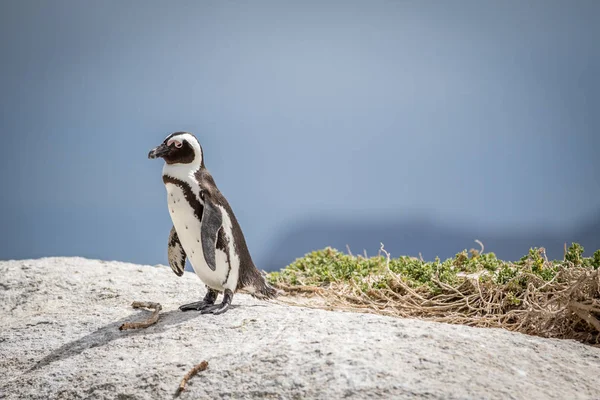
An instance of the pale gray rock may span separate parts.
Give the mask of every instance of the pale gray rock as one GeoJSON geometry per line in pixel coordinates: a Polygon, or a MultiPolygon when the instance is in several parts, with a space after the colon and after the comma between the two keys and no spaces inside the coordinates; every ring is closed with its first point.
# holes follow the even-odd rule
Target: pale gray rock
{"type": "Polygon", "coordinates": [[[204,294],[204,287],[196,276],[187,272],[180,279],[166,266],[147,266],[73,258],[43,258],[45,259],[0,262],[0,399],[171,399],[185,373],[203,360],[208,360],[209,368],[191,379],[181,399],[219,398],[230,399],[270,398],[281,399],[393,398],[400,399],[600,399],[600,349],[567,340],[549,340],[496,329],[482,329],[373,315],[308,309],[257,300],[242,294],[234,296],[234,308],[222,315],[201,315],[196,312],[181,313],[176,307],[184,303],[199,300],[204,294]],[[151,312],[131,309],[131,302],[136,301],[160,302],[163,307],[158,323],[146,329],[127,331],[117,330],[123,322],[144,320],[151,312]]]}

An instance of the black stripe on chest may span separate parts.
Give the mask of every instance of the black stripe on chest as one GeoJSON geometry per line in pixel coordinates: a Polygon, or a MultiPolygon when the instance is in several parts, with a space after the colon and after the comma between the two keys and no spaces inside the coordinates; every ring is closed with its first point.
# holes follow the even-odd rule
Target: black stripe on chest
{"type": "MultiPolygon", "coordinates": [[[[163,180],[164,184],[170,183],[180,188],[183,192],[185,199],[193,210],[197,219],[201,222],[204,208],[202,204],[195,195],[188,183],[173,177],[165,175],[163,175],[163,180]]],[[[225,235],[223,227],[219,228],[216,246],[216,248],[223,251],[225,254],[227,259],[228,269],[227,275],[223,283],[224,284],[227,282],[231,269],[229,246],[229,241],[225,235]]]]}
{"type": "MultiPolygon", "coordinates": [[[[204,208],[202,204],[195,195],[192,190],[188,183],[173,177],[165,175],[163,175],[163,181],[165,185],[168,183],[178,186],[183,192],[185,199],[193,210],[196,217],[201,222],[204,208]]],[[[171,199],[168,200],[171,201],[171,199]]]]}

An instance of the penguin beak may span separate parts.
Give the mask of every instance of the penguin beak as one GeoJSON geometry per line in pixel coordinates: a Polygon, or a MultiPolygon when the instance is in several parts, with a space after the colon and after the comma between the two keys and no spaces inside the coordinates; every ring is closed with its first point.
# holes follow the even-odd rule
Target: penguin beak
{"type": "Polygon", "coordinates": [[[164,143],[156,147],[149,152],[148,157],[149,159],[153,159],[167,155],[170,151],[170,148],[164,143]]]}

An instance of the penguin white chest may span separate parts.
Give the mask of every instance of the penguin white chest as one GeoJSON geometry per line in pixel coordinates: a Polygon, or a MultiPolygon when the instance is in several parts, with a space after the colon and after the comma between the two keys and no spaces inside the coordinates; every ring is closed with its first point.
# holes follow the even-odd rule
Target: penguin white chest
{"type": "Polygon", "coordinates": [[[230,289],[233,283],[230,269],[229,258],[225,252],[219,249],[215,249],[215,256],[216,266],[215,271],[211,270],[205,260],[203,252],[201,236],[202,229],[200,216],[196,216],[194,209],[185,197],[183,189],[177,185],[168,182],[166,186],[169,211],[172,221],[177,233],[182,246],[195,272],[205,284],[214,289],[219,290],[226,288],[230,289]]]}

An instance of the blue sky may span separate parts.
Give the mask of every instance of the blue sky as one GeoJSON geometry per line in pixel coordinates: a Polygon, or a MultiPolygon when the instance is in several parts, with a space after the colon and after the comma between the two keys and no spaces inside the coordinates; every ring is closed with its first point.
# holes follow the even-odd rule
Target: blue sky
{"type": "Polygon", "coordinates": [[[147,152],[172,131],[187,130],[196,134],[203,144],[207,166],[238,216],[255,259],[265,264],[277,238],[305,220],[328,218],[340,221],[399,220],[423,216],[441,225],[466,226],[475,231],[511,232],[532,229],[557,232],[571,231],[600,216],[600,92],[599,1],[401,1],[343,2],[108,1],[97,2],[24,0],[0,3],[0,129],[2,137],[0,220],[7,234],[0,244],[0,259],[64,254],[147,263],[166,263],[166,239],[170,227],[160,162],[146,159],[147,152]]]}

